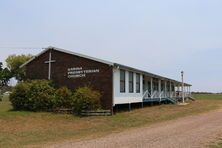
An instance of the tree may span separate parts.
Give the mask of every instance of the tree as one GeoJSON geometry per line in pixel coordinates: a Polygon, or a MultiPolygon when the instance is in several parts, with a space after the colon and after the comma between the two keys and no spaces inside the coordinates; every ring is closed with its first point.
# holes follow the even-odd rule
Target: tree
{"type": "Polygon", "coordinates": [[[3,66],[2,62],[0,62],[0,88],[1,88],[8,85],[9,80],[12,78],[12,75],[9,69],[8,68],[4,68],[4,70],[2,66],[3,66]]]}
{"type": "Polygon", "coordinates": [[[0,62],[0,71],[2,71],[3,67],[2,69],[3,64],[4,63],[0,62]]]}
{"type": "Polygon", "coordinates": [[[7,66],[8,68],[11,72],[13,77],[14,77],[19,81],[23,80],[25,76],[24,68],[20,68],[20,66],[32,58],[32,55],[28,54],[30,55],[26,55],[22,54],[24,55],[12,55],[8,56],[8,58],[6,60],[7,66]]]}

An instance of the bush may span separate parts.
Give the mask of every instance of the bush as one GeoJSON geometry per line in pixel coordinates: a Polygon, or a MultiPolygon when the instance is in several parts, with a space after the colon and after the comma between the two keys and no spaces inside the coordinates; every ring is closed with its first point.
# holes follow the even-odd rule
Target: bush
{"type": "Polygon", "coordinates": [[[6,92],[11,92],[13,87],[11,86],[2,86],[0,89],[1,94],[4,94],[6,92]]]}
{"type": "Polygon", "coordinates": [[[0,91],[0,103],[3,99],[3,94],[1,88],[0,91]]]}
{"type": "Polygon", "coordinates": [[[63,87],[58,89],[57,89],[55,93],[55,96],[53,102],[53,107],[54,109],[65,108],[70,108],[74,107],[72,105],[72,93],[67,87],[63,87]]]}
{"type": "Polygon", "coordinates": [[[18,83],[14,88],[11,94],[10,95],[10,100],[14,109],[17,110],[41,111],[56,111],[60,109],[74,109],[75,113],[80,113],[82,109],[83,110],[95,110],[100,108],[100,100],[101,96],[99,92],[93,90],[89,87],[85,87],[79,88],[73,93],[66,87],[61,87],[63,88],[56,89],[52,87],[50,82],[45,80],[34,80],[30,81],[27,81],[18,83]]]}
{"type": "Polygon", "coordinates": [[[32,81],[22,82],[17,85],[16,86],[13,90],[11,95],[10,96],[10,100],[12,104],[14,109],[19,110],[41,111],[47,111],[51,109],[53,105],[53,101],[55,89],[54,88],[50,86],[50,82],[45,80],[34,80],[32,81]]]}
{"type": "Polygon", "coordinates": [[[29,99],[28,95],[30,91],[30,84],[26,82],[22,82],[24,83],[18,83],[15,87],[10,95],[10,97],[9,97],[13,107],[16,110],[27,110],[29,105],[29,99]]]}
{"type": "Polygon", "coordinates": [[[100,108],[101,106],[100,107],[100,102],[101,94],[97,91],[92,90],[90,87],[80,87],[82,88],[78,88],[75,92],[73,96],[73,104],[75,112],[79,113],[83,110],[95,110],[100,108]]]}
{"type": "Polygon", "coordinates": [[[31,81],[31,85],[30,92],[28,94],[29,106],[29,110],[36,111],[47,111],[52,109],[54,96],[55,90],[50,84],[50,82],[45,80],[34,80],[36,81],[31,81]]]}

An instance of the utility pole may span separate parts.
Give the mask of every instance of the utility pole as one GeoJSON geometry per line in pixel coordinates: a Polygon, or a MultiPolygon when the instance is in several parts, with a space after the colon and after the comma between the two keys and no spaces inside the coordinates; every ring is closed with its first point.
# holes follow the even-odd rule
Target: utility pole
{"type": "Polygon", "coordinates": [[[184,90],[184,71],[181,71],[181,75],[182,83],[182,94],[183,104],[185,102],[184,99],[185,101],[184,90]]]}

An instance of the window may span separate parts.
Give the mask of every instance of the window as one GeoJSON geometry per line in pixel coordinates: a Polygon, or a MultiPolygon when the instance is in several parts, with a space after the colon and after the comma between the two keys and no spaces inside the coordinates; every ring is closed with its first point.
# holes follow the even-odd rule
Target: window
{"type": "Polygon", "coordinates": [[[165,85],[164,81],[161,81],[161,91],[164,91],[165,89],[165,85]]]}
{"type": "Polygon", "coordinates": [[[120,92],[123,93],[125,92],[125,71],[124,70],[120,70],[120,92]]]}
{"type": "Polygon", "coordinates": [[[151,90],[151,81],[149,81],[147,82],[148,88],[148,93],[149,91],[148,95],[150,98],[152,93],[151,90]]]}
{"type": "Polygon", "coordinates": [[[172,90],[170,91],[175,91],[175,87],[173,83],[171,87],[172,90]]]}
{"type": "Polygon", "coordinates": [[[158,79],[154,78],[153,79],[153,89],[154,91],[158,91],[158,79]]]}
{"type": "Polygon", "coordinates": [[[129,93],[133,93],[134,91],[133,77],[133,72],[129,72],[129,93]]]}
{"type": "Polygon", "coordinates": [[[136,74],[136,93],[140,93],[140,74],[136,74]]]}
{"type": "Polygon", "coordinates": [[[167,82],[167,90],[165,91],[169,92],[170,90],[170,82],[167,82]]]}

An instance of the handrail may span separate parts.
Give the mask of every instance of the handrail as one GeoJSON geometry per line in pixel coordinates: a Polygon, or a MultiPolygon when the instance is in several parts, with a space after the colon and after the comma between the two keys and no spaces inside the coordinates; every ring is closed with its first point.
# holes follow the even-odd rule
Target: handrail
{"type": "Polygon", "coordinates": [[[146,94],[147,96],[148,90],[146,90],[143,95],[143,98],[145,98],[146,94]]]}
{"type": "MultiPolygon", "coordinates": [[[[182,93],[179,93],[177,96],[177,93],[172,91],[173,92],[168,92],[162,91],[160,92],[156,90],[151,93],[150,94],[149,90],[146,90],[143,94],[143,98],[147,99],[152,98],[160,98],[158,99],[163,100],[161,99],[165,97],[169,98],[173,98],[180,97],[182,96],[182,93]]],[[[184,95],[185,93],[185,97],[189,97],[190,95],[190,94],[185,92],[184,95]]]]}
{"type": "Polygon", "coordinates": [[[148,99],[150,95],[151,97],[151,95],[148,90],[146,90],[143,95],[143,98],[147,97],[148,99]]]}
{"type": "Polygon", "coordinates": [[[160,101],[161,103],[163,93],[165,92],[163,91],[161,91],[159,95],[160,101]]]}
{"type": "Polygon", "coordinates": [[[155,90],[151,96],[152,99],[157,93],[157,90],[156,92],[155,90]]]}
{"type": "Polygon", "coordinates": [[[147,95],[151,96],[151,95],[147,89],[148,93],[147,95]]]}

